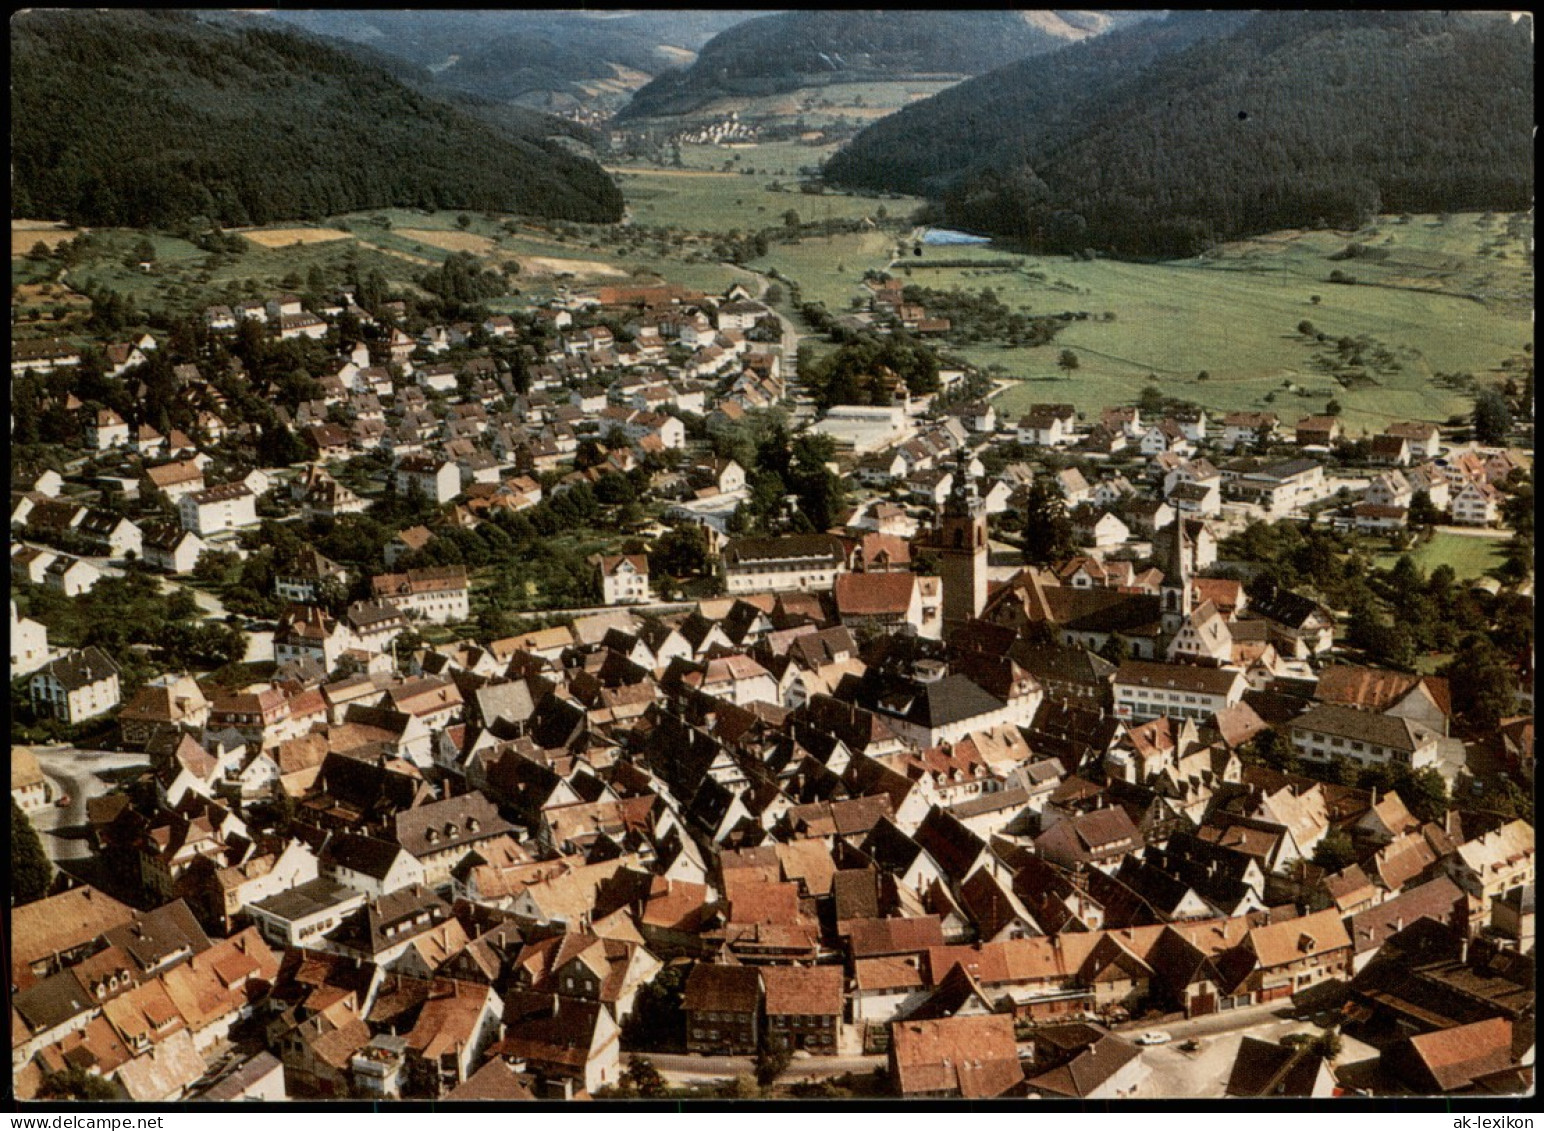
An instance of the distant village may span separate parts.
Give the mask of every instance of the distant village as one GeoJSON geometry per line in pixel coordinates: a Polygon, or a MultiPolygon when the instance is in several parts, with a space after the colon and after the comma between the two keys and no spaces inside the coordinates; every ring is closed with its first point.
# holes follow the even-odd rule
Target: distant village
{"type": "MultiPolygon", "coordinates": [[[[42,383],[45,411],[79,434],[58,467],[12,463],[12,695],[39,733],[12,748],[12,797],[58,867],[45,893],[10,908],[13,1080],[23,1100],[80,1078],[120,1100],[604,1098],[691,1088],[732,1056],[759,1086],[915,1097],[1152,1098],[1232,1033],[1221,1072],[1227,1095],[1514,1094],[1532,1088],[1535,836],[1530,820],[1490,804],[1503,780],[1532,789],[1533,649],[1504,657],[1509,685],[1494,728],[1478,728],[1448,677],[1376,665],[1346,643],[1347,615],[1306,586],[1256,585],[1257,564],[1228,557],[1229,538],[1273,522],[1388,540],[1433,524],[1509,535],[1502,523],[1532,458],[1411,421],[1356,439],[1337,415],[1213,414],[1159,397],[1085,413],[1051,401],[1000,418],[986,376],[945,361],[934,393],[876,373],[887,402],[814,409],[793,355],[798,339],[753,285],[708,295],[675,284],[573,285],[540,306],[472,321],[425,321],[406,300],[362,301],[357,289],[209,307],[188,334],[145,332],[90,347],[39,337],[13,345],[13,375],[42,383]],[[523,607],[513,636],[482,631],[493,590],[463,540],[487,534],[491,558],[581,530],[600,532],[564,607],[523,607]],[[179,663],[156,641],[112,646],[69,620],[69,610],[134,584],[236,642],[236,655],[179,663]],[[327,361],[261,430],[236,402],[242,351],[257,342],[327,361]],[[816,526],[766,478],[792,436],[808,440],[842,486],[835,521],[816,526]],[[302,532],[256,595],[278,615],[242,615],[221,604],[211,562],[229,585],[278,527],[302,532]],[[137,392],[170,381],[175,427],[81,398],[72,382],[84,364],[137,392]],[[324,535],[372,516],[389,526],[377,566],[351,568],[324,535]],[[1053,556],[1030,564],[1017,547],[1043,518],[1065,533],[1053,556]],[[778,444],[730,444],[773,416],[790,423],[778,444]],[[1323,1040],[1267,1039],[1287,1009],[1323,1040]],[[279,430],[297,445],[286,460],[263,460],[279,430]]],[[[950,325],[878,278],[864,285],[864,327],[927,341],[950,325]]],[[[1459,581],[1477,607],[1532,599],[1532,576],[1459,581]]]]}

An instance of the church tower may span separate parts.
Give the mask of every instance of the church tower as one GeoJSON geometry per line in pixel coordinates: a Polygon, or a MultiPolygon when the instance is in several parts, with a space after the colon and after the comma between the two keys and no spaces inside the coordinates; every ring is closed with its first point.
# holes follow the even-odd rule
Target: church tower
{"type": "Polygon", "coordinates": [[[1161,624],[1165,635],[1171,637],[1178,632],[1193,611],[1193,593],[1194,551],[1184,517],[1176,517],[1174,523],[1160,531],[1155,540],[1155,557],[1164,574],[1161,590],[1161,624]]]}
{"type": "Polygon", "coordinates": [[[945,502],[938,525],[926,548],[937,557],[942,588],[944,632],[946,638],[972,618],[979,617],[985,606],[988,593],[988,548],[986,507],[970,474],[967,455],[962,450],[949,497],[945,502]]]}

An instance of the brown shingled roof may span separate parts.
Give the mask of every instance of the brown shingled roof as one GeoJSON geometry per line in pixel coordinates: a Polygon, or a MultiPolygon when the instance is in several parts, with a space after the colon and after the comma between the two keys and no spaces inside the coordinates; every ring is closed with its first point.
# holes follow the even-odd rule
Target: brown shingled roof
{"type": "Polygon", "coordinates": [[[760,1004],[762,985],[760,973],[756,968],[744,966],[730,966],[699,962],[693,968],[686,982],[682,1004],[684,1009],[696,1012],[704,1011],[742,1013],[756,1013],[760,1004]]]}
{"type": "Polygon", "coordinates": [[[1018,1058],[1012,1018],[1004,1013],[891,1024],[891,1057],[901,1095],[957,1093],[968,1099],[1004,1096],[1022,1084],[1023,1074],[1018,1058]]]}
{"type": "Polygon", "coordinates": [[[841,967],[831,966],[796,967],[782,966],[767,966],[761,972],[765,994],[765,1010],[768,1015],[838,1016],[843,1011],[843,973],[841,967]]]}
{"type": "Polygon", "coordinates": [[[1512,1022],[1504,1017],[1491,1019],[1410,1037],[1410,1046],[1421,1063],[1443,1091],[1451,1091],[1467,1084],[1476,1077],[1511,1067],[1512,1022]]]}

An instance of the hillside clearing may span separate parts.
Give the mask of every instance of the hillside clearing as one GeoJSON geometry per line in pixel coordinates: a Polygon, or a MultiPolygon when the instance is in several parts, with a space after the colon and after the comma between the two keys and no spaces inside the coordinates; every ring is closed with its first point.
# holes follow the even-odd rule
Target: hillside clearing
{"type": "Polygon", "coordinates": [[[276,248],[301,244],[329,242],[353,238],[351,233],[337,229],[317,228],[281,228],[277,229],[233,229],[234,232],[265,248],[276,248]]]}
{"type": "Polygon", "coordinates": [[[597,260],[566,259],[546,256],[523,256],[518,258],[522,269],[537,274],[558,274],[567,273],[606,277],[624,277],[629,273],[620,268],[597,260]]]}
{"type": "Polygon", "coordinates": [[[15,258],[28,254],[40,241],[51,251],[60,245],[74,239],[81,230],[46,221],[13,220],[11,226],[11,256],[15,258]]]}
{"type": "Polygon", "coordinates": [[[386,247],[359,238],[358,242],[360,246],[392,256],[401,260],[419,265],[432,267],[438,265],[435,260],[405,252],[398,249],[386,247]]]}
{"type": "Polygon", "coordinates": [[[452,252],[470,252],[476,254],[486,254],[495,247],[495,241],[489,237],[465,231],[450,231],[413,228],[395,229],[399,235],[452,252]]]}

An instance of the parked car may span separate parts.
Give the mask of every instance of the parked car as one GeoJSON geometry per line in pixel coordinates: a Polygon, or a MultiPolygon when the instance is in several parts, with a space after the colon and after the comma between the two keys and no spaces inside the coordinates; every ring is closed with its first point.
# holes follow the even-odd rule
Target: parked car
{"type": "Polygon", "coordinates": [[[1162,1031],[1148,1031],[1139,1036],[1136,1040],[1137,1045],[1148,1046],[1162,1045],[1168,1043],[1173,1039],[1169,1033],[1162,1031]]]}

